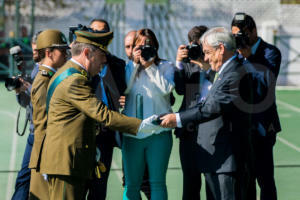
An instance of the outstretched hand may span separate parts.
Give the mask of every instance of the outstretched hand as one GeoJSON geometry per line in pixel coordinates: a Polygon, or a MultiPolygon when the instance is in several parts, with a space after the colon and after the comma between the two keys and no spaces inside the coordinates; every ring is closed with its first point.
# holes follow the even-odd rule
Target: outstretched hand
{"type": "Polygon", "coordinates": [[[163,116],[160,118],[162,121],[160,125],[161,126],[165,128],[173,128],[177,127],[176,117],[175,113],[171,113],[173,114],[168,114],[163,116]]]}

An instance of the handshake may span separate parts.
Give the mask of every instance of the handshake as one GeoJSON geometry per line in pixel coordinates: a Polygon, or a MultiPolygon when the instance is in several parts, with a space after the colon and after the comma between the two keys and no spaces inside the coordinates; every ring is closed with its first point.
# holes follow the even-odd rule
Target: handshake
{"type": "Polygon", "coordinates": [[[176,117],[174,113],[170,114],[163,114],[159,116],[155,115],[150,116],[150,117],[143,120],[139,128],[139,132],[145,133],[150,135],[156,133],[156,134],[161,133],[161,132],[170,130],[170,128],[175,128],[176,126],[176,117]]]}

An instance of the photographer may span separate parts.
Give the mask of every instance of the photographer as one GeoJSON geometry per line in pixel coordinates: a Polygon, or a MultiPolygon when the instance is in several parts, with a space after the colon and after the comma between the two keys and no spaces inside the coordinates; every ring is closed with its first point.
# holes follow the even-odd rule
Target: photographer
{"type": "MultiPolygon", "coordinates": [[[[183,100],[179,111],[182,111],[194,106],[205,98],[212,84],[215,73],[210,70],[210,66],[204,60],[203,53],[200,44],[200,37],[207,31],[207,27],[203,26],[194,26],[188,33],[189,45],[180,45],[177,52],[176,65],[176,69],[174,77],[175,83],[175,89],[178,94],[183,95],[183,100]]],[[[197,143],[197,127],[188,127],[186,128],[175,128],[175,134],[180,140],[179,146],[180,158],[183,174],[183,200],[196,199],[200,200],[201,178],[201,173],[198,165],[195,165],[195,160],[197,163],[199,147],[197,143]]],[[[209,191],[207,191],[207,198],[209,195],[209,191]]]]}
{"type": "Polygon", "coordinates": [[[252,17],[244,13],[236,13],[232,21],[231,28],[236,40],[239,55],[244,61],[244,63],[249,62],[253,65],[255,71],[254,74],[259,74],[263,76],[263,81],[266,83],[267,89],[257,87],[257,93],[262,93],[263,98],[254,99],[255,104],[254,105],[255,114],[253,114],[252,130],[251,138],[253,147],[254,159],[253,163],[254,167],[254,176],[252,177],[251,188],[248,197],[250,199],[256,199],[256,186],[255,182],[256,178],[261,191],[260,200],[270,199],[274,200],[277,199],[277,195],[274,177],[273,147],[276,141],[276,134],[281,131],[281,128],[278,114],[276,106],[275,88],[278,75],[280,70],[281,58],[281,52],[274,46],[267,43],[257,36],[257,31],[255,22],[252,17]]]}
{"type": "MultiPolygon", "coordinates": [[[[126,69],[126,80],[127,84],[126,95],[126,101],[124,113],[128,116],[132,116],[140,118],[146,118],[154,114],[158,115],[172,111],[170,101],[170,95],[174,87],[174,83],[173,79],[174,73],[174,68],[173,64],[165,60],[159,58],[158,53],[159,43],[154,33],[149,29],[141,29],[137,31],[134,41],[133,56],[133,65],[128,65],[126,69]]],[[[147,165],[149,174],[149,180],[151,188],[151,199],[167,199],[166,176],[167,169],[172,146],[172,136],[169,130],[161,132],[153,130],[154,134],[150,136],[141,131],[135,137],[128,134],[123,134],[122,150],[125,178],[125,188],[123,196],[123,200],[132,199],[140,199],[140,191],[146,165],[147,165]]]]}
{"type": "MultiPolygon", "coordinates": [[[[28,200],[31,173],[28,167],[30,159],[33,144],[34,140],[34,128],[32,118],[32,105],[30,99],[31,88],[31,84],[27,81],[26,82],[23,78],[19,78],[21,83],[21,87],[15,89],[17,101],[22,107],[26,108],[27,113],[28,112],[30,124],[30,133],[28,137],[22,162],[21,169],[18,173],[16,180],[15,191],[12,197],[12,200],[28,200]]],[[[37,37],[40,32],[38,32],[32,37],[31,46],[32,46],[33,60],[35,64],[31,74],[31,81],[33,81],[38,71],[39,66],[38,62],[40,61],[36,47],[36,43],[37,37]]]]}

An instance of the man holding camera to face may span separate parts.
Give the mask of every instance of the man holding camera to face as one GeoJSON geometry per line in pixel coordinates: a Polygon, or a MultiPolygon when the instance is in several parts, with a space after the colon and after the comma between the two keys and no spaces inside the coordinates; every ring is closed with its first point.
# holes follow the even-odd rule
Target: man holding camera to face
{"type": "MultiPolygon", "coordinates": [[[[6,84],[7,89],[14,88],[16,93],[17,101],[21,106],[26,108],[27,114],[29,116],[30,126],[30,133],[28,137],[23,157],[21,170],[18,173],[16,180],[15,191],[12,197],[13,200],[24,200],[28,199],[29,191],[30,179],[31,173],[28,167],[30,159],[33,144],[34,140],[34,128],[32,118],[32,105],[30,100],[31,86],[31,81],[33,81],[38,71],[39,66],[38,62],[40,61],[36,48],[36,43],[37,37],[40,32],[37,32],[32,38],[31,44],[32,46],[33,60],[35,64],[30,77],[30,82],[21,77],[18,79],[20,86],[19,88],[17,85],[6,84]]],[[[13,47],[17,50],[21,52],[21,49],[17,46],[19,48],[13,47]]],[[[23,63],[24,65],[24,60],[23,63]]]]}
{"type": "MultiPolygon", "coordinates": [[[[189,45],[180,45],[177,52],[176,65],[176,70],[174,75],[175,85],[175,89],[178,94],[183,95],[183,100],[179,111],[182,111],[194,106],[204,99],[212,84],[214,75],[215,73],[211,71],[208,63],[204,62],[204,56],[200,42],[200,37],[207,31],[207,27],[203,26],[195,26],[188,32],[189,45]]],[[[175,134],[180,140],[179,147],[180,157],[183,173],[183,200],[194,199],[200,199],[201,179],[201,173],[197,165],[195,165],[195,160],[197,160],[198,147],[197,140],[197,127],[188,126],[190,127],[178,128],[175,129],[175,134]]],[[[210,194],[208,190],[206,194],[210,194]]]]}
{"type": "Polygon", "coordinates": [[[250,198],[256,199],[256,190],[255,181],[256,179],[261,190],[260,200],[271,199],[277,199],[276,189],[274,177],[273,147],[276,141],[276,133],[280,132],[281,128],[278,114],[276,106],[275,87],[280,68],[281,60],[281,53],[276,47],[262,40],[257,34],[256,24],[252,17],[244,13],[236,13],[231,25],[232,31],[236,39],[239,56],[241,58],[246,62],[250,62],[254,67],[255,73],[261,74],[268,89],[257,91],[263,94],[263,99],[259,100],[255,99],[253,119],[252,133],[251,135],[253,148],[254,158],[253,164],[254,168],[254,176],[251,184],[250,198]]]}

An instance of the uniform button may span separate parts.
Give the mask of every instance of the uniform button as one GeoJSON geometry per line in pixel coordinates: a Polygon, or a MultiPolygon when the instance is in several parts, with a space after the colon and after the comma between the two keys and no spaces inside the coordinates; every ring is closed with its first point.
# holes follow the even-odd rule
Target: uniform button
{"type": "Polygon", "coordinates": [[[88,147],[88,145],[85,145],[86,150],[88,147]]]}

